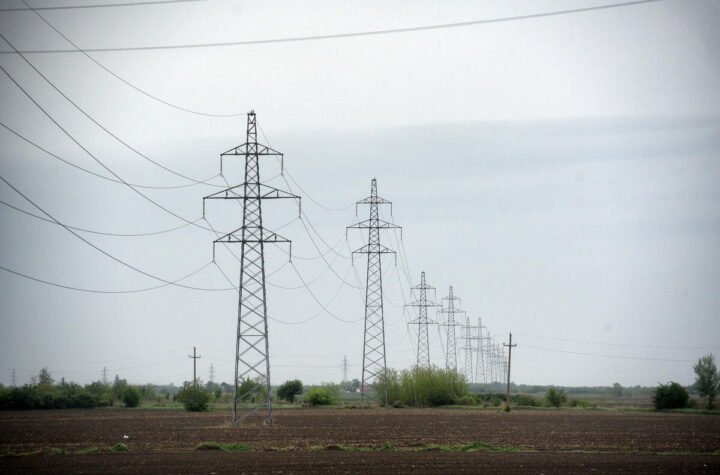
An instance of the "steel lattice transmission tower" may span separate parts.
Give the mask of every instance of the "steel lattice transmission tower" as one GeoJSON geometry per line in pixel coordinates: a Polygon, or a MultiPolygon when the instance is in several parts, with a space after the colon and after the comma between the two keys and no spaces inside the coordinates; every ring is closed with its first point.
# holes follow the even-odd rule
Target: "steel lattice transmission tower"
{"type": "Polygon", "coordinates": [[[486,347],[485,343],[488,338],[483,336],[483,331],[486,327],[482,325],[482,319],[478,316],[477,331],[476,337],[477,339],[476,351],[477,349],[475,372],[476,370],[476,382],[487,383],[486,358],[485,359],[486,347]]]}
{"type": "Polygon", "coordinates": [[[447,302],[447,308],[443,307],[439,312],[446,315],[444,322],[440,324],[447,327],[446,363],[446,369],[453,370],[457,370],[457,349],[455,327],[461,325],[456,322],[455,315],[465,313],[464,311],[459,309],[455,304],[456,301],[460,302],[460,298],[454,296],[453,287],[450,285],[448,296],[443,298],[441,302],[447,302]]]}
{"type": "Polygon", "coordinates": [[[430,367],[430,361],[429,338],[428,325],[438,323],[429,319],[427,311],[429,307],[437,307],[441,306],[433,301],[428,301],[427,294],[428,289],[434,292],[435,288],[427,285],[424,270],[421,274],[420,284],[416,286],[411,287],[411,290],[415,290],[419,292],[418,299],[405,305],[418,308],[418,318],[408,323],[411,325],[418,325],[418,341],[416,366],[426,368],[430,367]]]}
{"type": "Polygon", "coordinates": [[[496,382],[495,376],[496,370],[495,355],[494,350],[495,346],[492,338],[490,332],[488,331],[486,340],[486,363],[488,382],[491,383],[496,382]]]}
{"type": "Polygon", "coordinates": [[[465,326],[463,324],[463,336],[464,344],[463,348],[465,360],[464,371],[465,378],[468,383],[475,382],[474,377],[475,375],[473,369],[473,355],[474,349],[473,342],[475,338],[474,334],[477,327],[470,326],[470,318],[466,316],[465,326]]]}
{"type": "Polygon", "coordinates": [[[265,244],[287,243],[291,245],[289,240],[263,227],[262,201],[268,199],[279,199],[286,198],[297,199],[300,207],[300,197],[282,190],[261,183],[259,158],[269,156],[279,157],[282,169],[283,154],[257,142],[257,128],[255,111],[250,111],[247,116],[246,142],[221,154],[219,171],[223,172],[223,158],[240,157],[244,159],[244,182],[203,198],[203,217],[206,199],[225,199],[242,200],[243,214],[242,226],[235,230],[216,239],[213,244],[213,260],[215,256],[215,244],[241,244],[239,297],[236,339],[235,378],[235,390],[232,413],[233,423],[238,423],[238,402],[249,395],[239,393],[240,384],[247,379],[255,380],[264,390],[264,403],[267,407],[267,421],[272,424],[272,409],[270,395],[270,367],[266,293],[265,244]]]}
{"type": "Polygon", "coordinates": [[[352,253],[354,254],[367,254],[367,268],[365,302],[364,335],[361,389],[361,399],[364,399],[364,394],[366,387],[380,377],[384,377],[386,373],[385,333],[384,324],[382,276],[382,266],[381,255],[396,253],[380,243],[380,229],[401,229],[400,227],[379,218],[379,205],[393,205],[390,201],[378,196],[377,191],[377,181],[373,178],[371,182],[371,191],[370,196],[357,202],[355,206],[362,204],[369,205],[369,219],[357,223],[347,227],[347,229],[368,229],[368,243],[352,253]]]}

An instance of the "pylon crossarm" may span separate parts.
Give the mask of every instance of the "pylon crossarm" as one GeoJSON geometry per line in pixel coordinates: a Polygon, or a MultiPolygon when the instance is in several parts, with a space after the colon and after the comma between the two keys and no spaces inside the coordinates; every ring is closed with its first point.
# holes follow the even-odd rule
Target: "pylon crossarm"
{"type": "Polygon", "coordinates": [[[244,143],[233,148],[221,154],[221,157],[230,156],[243,156],[247,155],[270,156],[283,156],[283,153],[275,150],[270,147],[260,143],[254,143],[252,144],[244,143]],[[257,149],[253,151],[252,147],[257,147],[257,149]]]}
{"type": "Polygon", "coordinates": [[[431,301],[423,300],[415,300],[403,306],[408,307],[441,307],[441,305],[437,303],[431,301]]]}
{"type": "Polygon", "coordinates": [[[371,245],[367,244],[356,250],[352,254],[394,254],[396,252],[384,246],[379,244],[375,244],[371,245]]]}
{"type": "Polygon", "coordinates": [[[287,198],[301,200],[300,196],[279,189],[262,183],[243,183],[238,185],[230,187],[207,196],[203,198],[204,200],[209,199],[240,199],[244,200],[249,199],[282,199],[287,198]],[[258,196],[246,196],[236,191],[238,188],[244,189],[245,185],[254,186],[259,186],[259,192],[258,196]]]}
{"type": "Polygon", "coordinates": [[[392,202],[381,197],[377,196],[372,196],[365,198],[356,202],[356,205],[365,204],[385,204],[392,205],[392,202]]]}
{"type": "Polygon", "coordinates": [[[398,226],[394,224],[381,219],[369,219],[354,224],[346,227],[346,229],[371,229],[375,228],[382,229],[400,229],[402,234],[402,227],[398,226]]]}

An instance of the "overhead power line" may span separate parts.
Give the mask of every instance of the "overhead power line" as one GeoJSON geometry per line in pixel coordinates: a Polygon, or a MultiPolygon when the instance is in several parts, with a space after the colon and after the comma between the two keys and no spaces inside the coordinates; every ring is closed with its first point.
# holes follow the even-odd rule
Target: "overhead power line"
{"type": "Polygon", "coordinates": [[[622,343],[612,343],[598,342],[583,340],[578,340],[554,337],[547,337],[515,333],[516,337],[518,335],[528,338],[575,343],[614,347],[627,347],[651,349],[672,350],[692,350],[697,351],[713,349],[717,349],[718,346],[713,347],[707,346],[697,346],[693,347],[687,346],[676,346],[654,345],[646,345],[622,343]]]}
{"type": "MultiPolygon", "coordinates": [[[[109,294],[122,294],[137,293],[155,290],[172,285],[176,284],[197,274],[213,263],[209,262],[198,269],[172,282],[165,283],[158,285],[139,289],[127,290],[104,290],[83,288],[61,284],[29,275],[0,265],[0,269],[7,272],[26,279],[51,286],[70,290],[88,293],[109,294]]],[[[228,289],[213,289],[216,290],[234,290],[230,288],[228,289]]]]}
{"type": "Polygon", "coordinates": [[[149,6],[154,5],[161,5],[183,3],[203,2],[207,0],[154,0],[152,1],[126,2],[118,3],[95,4],[79,5],[66,5],[39,7],[29,7],[4,8],[0,9],[0,12],[24,11],[35,10],[69,10],[92,9],[102,8],[123,7],[149,6]]]}
{"type": "MultiPolygon", "coordinates": [[[[93,234],[118,237],[142,237],[163,234],[184,228],[190,226],[190,222],[185,224],[164,230],[153,232],[128,234],[104,232],[87,229],[65,224],[65,227],[78,231],[93,234]]],[[[55,225],[59,223],[22,209],[4,201],[0,200],[0,204],[4,205],[16,211],[55,225]]],[[[193,222],[201,221],[203,218],[198,218],[193,222]]]]}
{"type": "MultiPolygon", "coordinates": [[[[204,184],[210,186],[210,183],[200,183],[196,182],[183,185],[167,186],[156,186],[135,184],[119,180],[99,174],[75,164],[49,151],[21,134],[4,123],[0,122],[0,126],[1,126],[27,143],[40,150],[50,156],[72,167],[102,179],[124,185],[130,185],[137,188],[152,189],[164,189],[162,190],[185,188],[204,184]]],[[[208,179],[208,181],[220,176],[219,174],[208,179]]]]}
{"type": "Polygon", "coordinates": [[[655,358],[637,357],[621,355],[613,355],[592,353],[561,350],[550,348],[533,346],[525,344],[521,347],[544,351],[585,356],[598,357],[616,359],[618,359],[664,362],[672,362],[693,363],[696,361],[690,360],[655,358]]]}
{"type": "MultiPolygon", "coordinates": [[[[134,153],[145,160],[168,172],[190,181],[200,184],[205,184],[222,188],[220,185],[214,185],[207,182],[213,179],[216,176],[203,180],[198,180],[171,169],[147,156],[136,149],[101,124],[93,117],[76,103],[61,90],[48,78],[29,60],[20,51],[18,53],[22,60],[29,66],[49,85],[77,110],[98,127],[113,138],[115,140],[134,153]]],[[[18,51],[14,45],[0,32],[0,36],[14,51],[18,51]]],[[[3,71],[15,81],[3,67],[3,71]]]]}
{"type": "Polygon", "coordinates": [[[127,80],[111,70],[99,61],[80,48],[77,44],[72,41],[48,20],[35,9],[34,9],[24,0],[23,1],[37,16],[60,36],[82,54],[99,67],[120,81],[143,95],[163,104],[181,111],[197,115],[213,117],[234,117],[247,115],[245,112],[239,113],[222,114],[202,112],[177,105],[156,96],[146,91],[127,80]]]}
{"type": "MultiPolygon", "coordinates": [[[[663,0],[639,0],[634,1],[580,8],[537,13],[467,21],[397,28],[329,34],[277,38],[223,42],[165,45],[157,45],[93,48],[83,48],[82,51],[88,52],[146,51],[220,47],[240,46],[268,44],[288,43],[386,35],[457,28],[476,26],[488,24],[534,19],[612,9],[658,2],[663,0]]],[[[39,49],[35,50],[1,51],[0,54],[29,53],[79,53],[77,49],[39,49]]]]}
{"type": "Polygon", "coordinates": [[[113,176],[127,186],[133,191],[144,199],[160,209],[184,222],[189,223],[196,227],[210,231],[211,229],[196,223],[174,212],[160,204],[141,192],[124,180],[116,173],[100,160],[85,147],[42,107],[15,79],[1,64],[0,69],[25,95],[31,102],[43,112],[45,116],[49,119],[67,136],[89,156],[113,176]]]}
{"type": "Polygon", "coordinates": [[[0,180],[4,182],[9,187],[33,206],[57,224],[62,227],[71,234],[89,246],[114,261],[136,272],[169,285],[174,285],[192,290],[215,291],[233,290],[231,289],[219,289],[203,288],[188,286],[164,279],[147,272],[124,261],[113,255],[89,241],[59,221],[32,200],[13,185],[7,181],[4,177],[0,176],[0,180]]]}

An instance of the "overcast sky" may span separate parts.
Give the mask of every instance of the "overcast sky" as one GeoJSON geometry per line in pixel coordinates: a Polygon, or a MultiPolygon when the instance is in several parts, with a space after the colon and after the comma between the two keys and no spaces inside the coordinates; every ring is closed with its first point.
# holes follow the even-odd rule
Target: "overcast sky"
{"type": "MultiPolygon", "coordinates": [[[[479,317],[499,342],[513,331],[513,382],[532,384],[593,385],[653,385],[660,381],[693,382],[692,362],[720,348],[720,1],[663,1],[557,16],[396,34],[234,46],[90,53],[95,60],[142,91],[182,108],[212,114],[240,114],[255,109],[264,141],[285,153],[286,183],[276,160],[263,158],[261,174],[271,185],[303,195],[304,225],[291,201],[269,203],[263,210],[266,226],[293,240],[293,262],[313,293],[304,288],[282,248],[267,248],[272,383],[298,378],[307,383],[341,380],[341,358],[348,356],[350,378],[360,378],[363,335],[363,294],[365,261],[349,259],[349,251],[362,245],[362,235],[344,229],[358,218],[353,203],[369,194],[370,179],[377,178],[380,195],[393,202],[393,219],[404,232],[382,235],[383,244],[406,253],[383,259],[388,365],[405,369],[415,362],[416,328],[406,324],[416,316],[401,307],[423,271],[441,299],[452,285],[473,323],[479,317]]],[[[136,383],[179,383],[192,378],[192,346],[199,348],[199,375],[207,381],[211,362],[218,381],[232,381],[238,297],[234,290],[205,291],[169,286],[145,292],[114,294],[80,292],[43,284],[0,270],[0,383],[24,382],[45,365],[53,375],[85,383],[101,378],[102,368],[136,383]]],[[[578,0],[454,2],[257,2],[212,0],[159,5],[38,11],[80,48],[198,44],[296,37],[399,28],[534,14],[614,3],[578,0]]],[[[219,173],[219,153],[245,142],[245,116],[217,117],[198,115],[165,105],[126,85],[80,53],[31,53],[24,57],[92,118],[139,153],[182,175],[202,181],[219,173]]],[[[159,206],[192,221],[202,217],[202,197],[221,188],[203,185],[166,189],[136,188],[158,207],[128,187],[73,168],[0,127],[0,175],[60,222],[83,229],[119,234],[152,233],[186,224],[159,206]]],[[[0,266],[63,286],[109,291],[139,290],[163,284],[117,263],[64,229],[0,204],[0,266]]],[[[159,235],[128,237],[75,232],[94,245],[144,272],[172,281],[208,265],[182,284],[207,289],[229,288],[218,266],[237,284],[238,265],[228,250],[220,248],[212,265],[212,233],[191,225],[159,235]]],[[[168,187],[194,183],[150,163],[92,123],[15,54],[0,54],[0,66],[93,156],[128,183],[168,187]]],[[[111,174],[70,139],[4,73],[0,75],[0,121],[20,135],[73,164],[109,178],[111,174]]],[[[32,11],[0,11],[0,32],[17,50],[74,49],[32,11]]],[[[209,202],[206,219],[221,232],[241,225],[242,211],[234,202],[209,202]]],[[[0,201],[37,215],[43,213],[0,181],[0,201]]],[[[432,362],[444,365],[444,329],[430,332],[432,362]]],[[[232,184],[242,183],[242,163],[227,163],[225,178],[232,184]]],[[[0,8],[24,7],[21,1],[3,0],[0,8]]],[[[64,3],[33,0],[34,8],[64,3]]]]}

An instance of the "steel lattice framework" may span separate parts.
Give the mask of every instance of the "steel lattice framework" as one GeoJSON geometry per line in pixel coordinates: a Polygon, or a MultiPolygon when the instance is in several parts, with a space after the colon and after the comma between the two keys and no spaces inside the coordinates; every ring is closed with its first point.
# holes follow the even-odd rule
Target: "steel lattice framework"
{"type": "Polygon", "coordinates": [[[430,361],[429,338],[428,325],[438,323],[429,319],[427,311],[429,307],[439,307],[440,304],[427,300],[427,290],[435,291],[435,288],[427,285],[424,270],[421,274],[420,284],[416,286],[411,287],[411,289],[419,292],[418,299],[406,305],[406,307],[414,307],[418,308],[418,318],[408,323],[411,325],[418,325],[418,341],[416,367],[430,367],[430,361]]]}
{"type": "Polygon", "coordinates": [[[455,318],[456,315],[465,313],[464,311],[459,309],[455,304],[456,301],[460,302],[460,298],[454,296],[453,287],[450,285],[448,296],[443,298],[440,302],[447,302],[447,308],[444,307],[438,312],[446,316],[443,322],[441,325],[446,327],[447,331],[446,362],[446,369],[457,370],[457,349],[455,327],[460,325],[455,318]]]}
{"type": "MultiPolygon", "coordinates": [[[[382,279],[382,264],[381,255],[386,254],[394,254],[396,252],[380,244],[380,229],[401,229],[400,227],[379,218],[379,205],[388,205],[393,206],[391,202],[377,195],[377,181],[373,178],[371,182],[371,192],[370,196],[356,203],[356,212],[358,204],[369,205],[369,219],[351,225],[346,228],[368,230],[368,243],[352,253],[354,254],[367,254],[364,331],[363,356],[361,387],[361,399],[363,399],[366,388],[378,379],[386,376],[386,358],[382,279]]],[[[384,400],[387,404],[387,393],[384,400]]]]}
{"type": "Polygon", "coordinates": [[[268,422],[272,424],[272,408],[270,396],[270,370],[265,263],[264,251],[266,243],[287,243],[291,245],[289,240],[263,227],[262,200],[288,198],[300,200],[298,196],[261,183],[259,156],[275,156],[280,158],[282,164],[283,154],[257,142],[257,128],[255,112],[251,111],[247,116],[246,142],[221,154],[220,170],[222,174],[224,158],[243,157],[245,161],[245,179],[243,183],[204,197],[203,210],[207,199],[227,199],[242,200],[243,214],[243,223],[241,227],[215,240],[213,244],[213,260],[216,244],[241,244],[239,296],[236,341],[235,376],[235,390],[232,413],[233,423],[238,423],[238,402],[250,399],[260,403],[256,410],[266,405],[268,422]],[[240,395],[240,386],[246,379],[258,383],[250,391],[240,395]]]}
{"type": "Polygon", "coordinates": [[[476,381],[477,382],[487,383],[486,359],[485,356],[486,351],[485,342],[488,338],[483,336],[483,329],[487,327],[482,326],[482,319],[478,317],[477,329],[476,360],[475,373],[476,381]]]}
{"type": "Polygon", "coordinates": [[[467,382],[475,382],[473,368],[473,353],[474,349],[473,347],[474,333],[476,328],[470,325],[470,319],[466,316],[465,326],[463,324],[463,336],[464,344],[463,348],[465,360],[464,369],[464,375],[467,382]]]}

